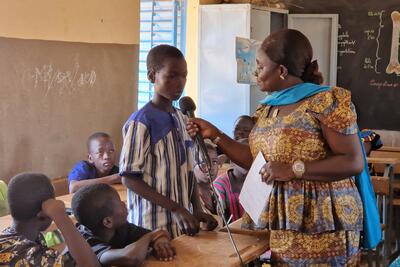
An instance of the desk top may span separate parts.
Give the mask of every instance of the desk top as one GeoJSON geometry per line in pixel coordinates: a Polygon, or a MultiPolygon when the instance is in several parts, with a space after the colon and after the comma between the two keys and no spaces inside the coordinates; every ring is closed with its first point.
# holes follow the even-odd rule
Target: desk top
{"type": "Polygon", "coordinates": [[[377,151],[381,151],[396,152],[400,152],[400,147],[393,147],[387,146],[383,146],[377,151]]]}
{"type": "MultiPolygon", "coordinates": [[[[125,186],[121,184],[112,185],[113,187],[118,193],[122,201],[126,202],[127,200],[127,190],[125,186]]],[[[71,208],[71,206],[73,194],[68,194],[61,196],[55,198],[62,201],[65,203],[66,208],[71,208]]]]}
{"type": "Polygon", "coordinates": [[[385,164],[396,165],[400,164],[400,158],[392,158],[374,157],[368,157],[367,159],[368,163],[379,164],[385,164]]]}
{"type": "MultiPolygon", "coordinates": [[[[229,224],[229,226],[231,233],[247,235],[250,235],[257,236],[269,239],[269,231],[265,229],[259,230],[255,229],[257,230],[245,229],[241,228],[242,222],[242,218],[239,219],[229,224]]],[[[219,230],[221,232],[227,232],[227,231],[226,227],[224,227],[219,230]]]]}
{"type": "MultiPolygon", "coordinates": [[[[127,198],[127,192],[126,187],[121,184],[116,184],[112,186],[117,190],[117,191],[122,201],[126,202],[127,198]]],[[[12,220],[12,219],[11,215],[8,215],[0,217],[0,231],[1,231],[10,226],[11,226],[12,220]]],[[[71,208],[71,205],[73,194],[68,194],[61,196],[55,198],[62,201],[65,203],[66,208],[71,208]]],[[[45,231],[50,231],[56,229],[55,223],[51,223],[53,224],[45,231]]]]}
{"type": "MultiPolygon", "coordinates": [[[[175,247],[177,253],[176,260],[169,262],[163,262],[159,261],[154,258],[148,258],[143,266],[148,267],[156,267],[173,266],[177,267],[184,266],[198,267],[211,266],[240,266],[239,261],[233,248],[227,233],[217,232],[211,232],[201,231],[198,235],[191,237],[184,235],[173,240],[172,243],[175,247]]],[[[244,263],[247,263],[255,259],[267,250],[269,249],[269,239],[262,237],[237,234],[232,234],[244,263]]]]}

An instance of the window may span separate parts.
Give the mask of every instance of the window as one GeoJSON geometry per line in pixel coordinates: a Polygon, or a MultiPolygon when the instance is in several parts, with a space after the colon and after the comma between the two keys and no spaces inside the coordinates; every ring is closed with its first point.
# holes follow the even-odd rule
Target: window
{"type": "Polygon", "coordinates": [[[142,107],[152,98],[153,92],[153,86],[147,79],[146,58],[149,50],[153,47],[160,44],[168,44],[178,47],[184,54],[185,42],[185,33],[186,15],[185,0],[141,0],[140,11],[140,43],[139,66],[138,89],[138,110],[142,107]]]}

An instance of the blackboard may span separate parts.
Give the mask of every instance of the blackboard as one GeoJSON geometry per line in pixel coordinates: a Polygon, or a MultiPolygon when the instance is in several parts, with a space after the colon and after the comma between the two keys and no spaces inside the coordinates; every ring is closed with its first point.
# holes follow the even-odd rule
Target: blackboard
{"type": "Polygon", "coordinates": [[[6,180],[17,173],[24,171],[42,172],[51,177],[66,176],[76,162],[86,157],[86,138],[95,131],[103,131],[111,134],[117,149],[122,145],[121,131],[122,125],[136,106],[137,87],[138,45],[102,44],[0,38],[0,179],[6,180]]]}
{"type": "Polygon", "coordinates": [[[396,130],[400,130],[400,67],[398,63],[400,59],[399,47],[400,19],[400,2],[396,0],[377,1],[373,0],[336,0],[332,1],[320,0],[285,0],[290,13],[314,13],[339,14],[338,47],[338,61],[337,84],[352,91],[352,99],[356,106],[359,118],[359,127],[364,128],[396,130]],[[392,57],[392,63],[398,65],[397,69],[386,71],[392,57]]]}

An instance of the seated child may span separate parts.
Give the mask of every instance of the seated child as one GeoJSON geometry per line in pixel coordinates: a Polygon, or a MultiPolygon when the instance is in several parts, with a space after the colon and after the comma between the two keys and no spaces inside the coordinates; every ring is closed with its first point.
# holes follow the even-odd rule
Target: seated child
{"type": "MultiPolygon", "coordinates": [[[[213,184],[219,194],[219,198],[224,209],[224,216],[227,222],[232,215],[231,221],[232,222],[242,217],[244,211],[239,201],[239,195],[248,172],[248,170],[246,170],[234,163],[232,163],[232,168],[230,169],[224,174],[216,178],[213,184]]],[[[248,143],[248,138],[238,140],[241,143],[248,143]]]]}
{"type": "Polygon", "coordinates": [[[234,134],[234,139],[237,140],[245,138],[248,138],[250,133],[254,126],[254,122],[252,118],[250,116],[246,115],[241,115],[243,116],[238,117],[234,125],[234,129],[233,136],[234,134]]]}
{"type": "Polygon", "coordinates": [[[10,212],[13,219],[13,223],[11,227],[5,229],[0,235],[0,266],[74,266],[75,264],[79,266],[100,266],[100,265],[90,247],[81,236],[66,213],[64,203],[55,199],[54,189],[49,179],[44,174],[26,173],[22,173],[12,178],[8,186],[8,199],[10,212]],[[53,220],[63,235],[66,243],[71,253],[72,259],[67,260],[60,255],[56,250],[46,247],[41,232],[45,230],[49,227],[53,220]]]}
{"type": "Polygon", "coordinates": [[[202,162],[200,162],[195,165],[194,169],[194,173],[198,186],[199,193],[202,204],[205,209],[213,214],[216,214],[216,199],[212,197],[211,183],[217,176],[219,167],[218,164],[218,159],[217,154],[216,145],[212,143],[210,139],[206,139],[205,142],[208,153],[211,163],[211,170],[209,174],[207,168],[207,164],[203,161],[199,159],[197,160],[202,162]],[[211,178],[210,176],[211,172],[211,178]]]}
{"type": "Polygon", "coordinates": [[[78,222],[78,229],[89,244],[97,256],[100,263],[104,266],[138,266],[145,260],[149,247],[153,249],[154,255],[161,260],[172,260],[175,255],[175,251],[170,242],[169,237],[167,232],[163,230],[157,230],[153,232],[129,223],[127,220],[127,209],[125,203],[121,201],[117,191],[107,184],[95,184],[83,187],[74,194],[72,201],[72,207],[74,215],[78,222]]]}
{"type": "MultiPolygon", "coordinates": [[[[240,115],[236,120],[234,124],[234,127],[233,136],[235,140],[239,140],[244,138],[248,138],[249,135],[254,126],[254,122],[252,118],[250,116],[246,115],[240,115]]],[[[230,161],[225,155],[221,153],[217,147],[219,165],[223,165],[222,164],[230,161]]]]}
{"type": "Polygon", "coordinates": [[[119,168],[114,165],[115,159],[115,152],[113,144],[110,137],[107,133],[98,132],[93,134],[89,137],[87,142],[88,156],[88,161],[79,161],[68,176],[69,188],[70,193],[73,193],[81,187],[85,185],[101,183],[112,184],[117,183],[121,183],[121,178],[119,175],[119,168]]]}

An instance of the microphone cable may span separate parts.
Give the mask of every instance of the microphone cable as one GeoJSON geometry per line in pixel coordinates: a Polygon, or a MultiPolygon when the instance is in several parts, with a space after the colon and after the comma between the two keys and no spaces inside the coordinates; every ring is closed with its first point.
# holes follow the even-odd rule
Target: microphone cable
{"type": "Polygon", "coordinates": [[[235,241],[233,237],[229,226],[224,215],[224,211],[219,199],[218,194],[213,184],[211,170],[211,162],[207,152],[200,148],[199,143],[198,145],[199,151],[200,151],[203,157],[203,158],[206,162],[206,166],[209,177],[210,186],[212,190],[212,197],[216,198],[217,206],[217,213],[222,219],[226,227],[229,238],[231,243],[240,262],[240,267],[245,267],[245,265],[240,254],[235,241]]]}

